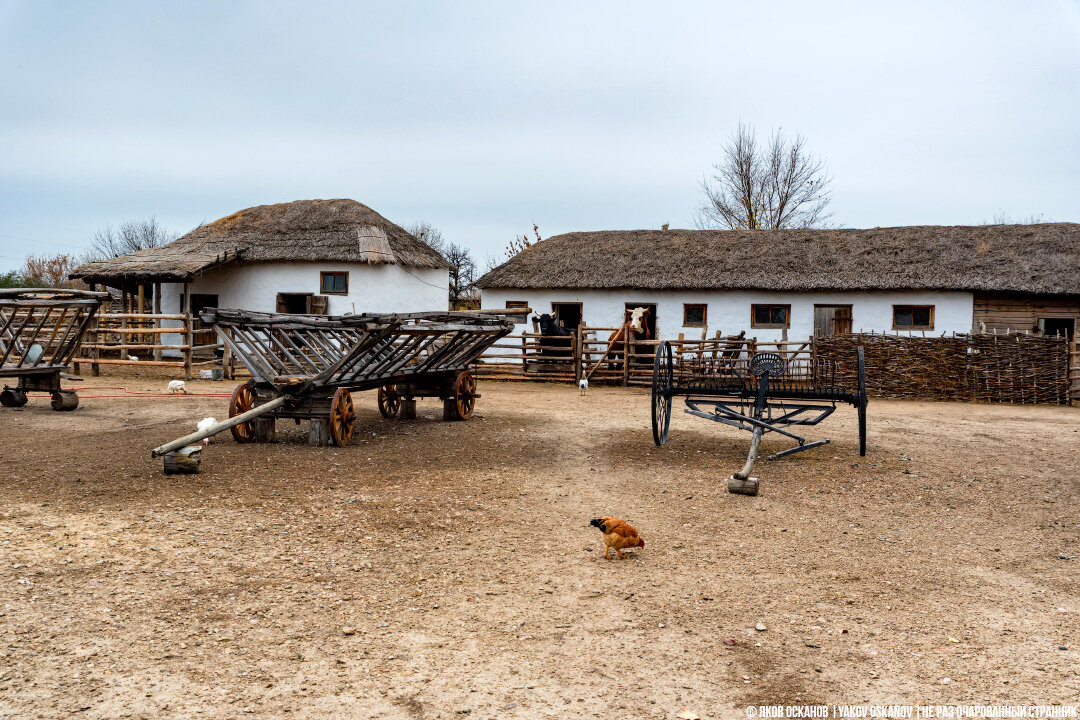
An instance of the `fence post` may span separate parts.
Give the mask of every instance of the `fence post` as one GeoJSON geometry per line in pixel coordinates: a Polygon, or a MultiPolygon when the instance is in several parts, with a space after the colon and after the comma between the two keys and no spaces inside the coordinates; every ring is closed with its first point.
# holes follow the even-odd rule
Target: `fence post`
{"type": "Polygon", "coordinates": [[[629,382],[629,375],[631,355],[634,350],[634,331],[628,326],[625,331],[624,344],[624,357],[623,370],[622,385],[627,386],[629,382]]]}
{"type": "Polygon", "coordinates": [[[192,315],[189,309],[184,311],[185,318],[184,322],[185,338],[183,348],[185,380],[192,380],[192,354],[193,328],[192,315]]]}
{"type": "MultiPolygon", "coordinates": [[[[160,281],[153,284],[154,289],[152,310],[156,314],[162,314],[161,287],[160,281]]],[[[153,359],[156,361],[161,361],[163,357],[161,347],[156,347],[153,352],[153,359]]],[[[159,331],[163,326],[162,320],[156,317],[152,326],[159,331]]],[[[154,337],[153,344],[161,346],[162,333],[158,332],[154,337]]]]}
{"type": "Polygon", "coordinates": [[[582,363],[582,346],[583,332],[584,324],[579,322],[575,338],[573,360],[575,377],[578,381],[582,378],[584,373],[582,363]]]}

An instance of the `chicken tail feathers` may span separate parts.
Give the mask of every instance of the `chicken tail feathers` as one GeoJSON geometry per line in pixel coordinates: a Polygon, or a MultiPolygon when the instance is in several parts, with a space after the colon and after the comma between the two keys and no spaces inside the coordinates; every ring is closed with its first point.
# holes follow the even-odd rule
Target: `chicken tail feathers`
{"type": "Polygon", "coordinates": [[[599,529],[603,532],[606,532],[606,525],[603,518],[596,518],[591,520],[590,525],[599,529]]]}

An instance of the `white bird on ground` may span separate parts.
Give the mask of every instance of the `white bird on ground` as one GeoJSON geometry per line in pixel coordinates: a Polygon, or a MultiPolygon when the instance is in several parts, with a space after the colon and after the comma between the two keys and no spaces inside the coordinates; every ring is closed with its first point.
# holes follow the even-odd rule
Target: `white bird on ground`
{"type": "Polygon", "coordinates": [[[172,394],[188,394],[186,388],[185,381],[181,380],[171,380],[167,386],[167,391],[172,394]]]}
{"type": "MultiPolygon", "coordinates": [[[[217,423],[216,419],[212,417],[207,417],[197,423],[197,430],[201,432],[211,427],[217,423]]],[[[212,438],[208,437],[203,439],[203,444],[207,446],[212,438]]]]}
{"type": "Polygon", "coordinates": [[[580,395],[584,396],[588,387],[588,380],[586,377],[582,377],[578,382],[578,386],[580,391],[580,395]]]}
{"type": "Polygon", "coordinates": [[[131,362],[138,362],[139,358],[137,356],[131,355],[127,355],[127,360],[131,362]]]}

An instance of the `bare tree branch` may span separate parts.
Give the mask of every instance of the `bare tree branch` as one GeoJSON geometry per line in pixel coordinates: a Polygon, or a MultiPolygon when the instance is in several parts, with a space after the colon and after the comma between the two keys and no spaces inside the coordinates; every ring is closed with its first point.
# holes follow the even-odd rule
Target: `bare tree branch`
{"type": "Polygon", "coordinates": [[[107,226],[96,231],[91,241],[91,245],[84,258],[85,262],[108,259],[142,250],[161,246],[172,242],[179,237],[179,233],[166,229],[157,223],[153,216],[146,220],[122,222],[117,229],[107,226]]]}
{"type": "Polygon", "coordinates": [[[704,179],[701,184],[706,200],[695,219],[695,224],[702,229],[722,228],[731,229],[777,229],[821,226],[828,218],[831,178],[827,175],[824,163],[805,149],[805,138],[797,134],[789,140],[778,131],[773,132],[766,147],[759,147],[755,130],[751,127],[741,124],[723,149],[724,159],[713,165],[713,177],[704,179]]]}

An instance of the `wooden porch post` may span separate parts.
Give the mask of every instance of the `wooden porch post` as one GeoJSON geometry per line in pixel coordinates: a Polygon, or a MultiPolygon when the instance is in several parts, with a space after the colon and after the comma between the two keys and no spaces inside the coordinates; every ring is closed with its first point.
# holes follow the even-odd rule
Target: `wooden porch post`
{"type": "MultiPolygon", "coordinates": [[[[162,314],[161,282],[155,282],[153,286],[154,287],[153,302],[153,313],[158,315],[162,314]]],[[[153,353],[153,359],[156,361],[162,361],[162,351],[159,346],[153,353]]],[[[162,327],[162,322],[160,318],[156,318],[153,324],[154,328],[160,330],[162,327]]],[[[161,345],[162,333],[158,332],[155,336],[154,345],[161,345]]]]}

